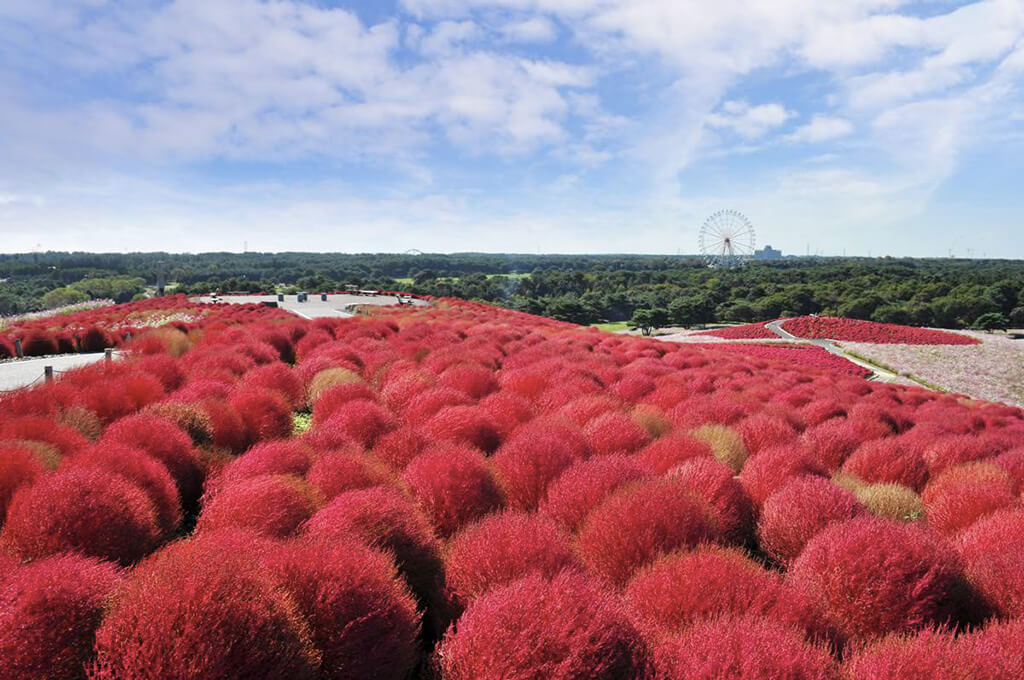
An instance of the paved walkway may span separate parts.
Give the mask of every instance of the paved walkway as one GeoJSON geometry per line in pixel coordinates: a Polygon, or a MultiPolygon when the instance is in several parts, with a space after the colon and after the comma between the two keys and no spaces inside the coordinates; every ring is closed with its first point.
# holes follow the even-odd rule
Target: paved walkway
{"type": "Polygon", "coordinates": [[[816,345],[835,355],[839,356],[872,372],[871,379],[886,382],[891,382],[898,379],[897,375],[878,366],[851,355],[838,346],[834,340],[828,339],[802,338],[793,335],[783,328],[782,323],[786,320],[782,319],[766,323],[764,326],[783,339],[805,344],[816,345]]]}
{"type": "Polygon", "coordinates": [[[54,368],[55,374],[94,363],[104,358],[105,353],[90,353],[53,356],[48,357],[19,359],[0,363],[0,392],[11,391],[34,383],[43,381],[44,367],[48,365],[54,368]]]}
{"type": "MultiPolygon", "coordinates": [[[[253,295],[219,296],[219,303],[236,304],[274,302],[281,308],[303,318],[310,319],[325,317],[351,317],[355,315],[348,310],[354,305],[368,305],[393,306],[399,304],[396,296],[375,295],[377,296],[341,294],[328,294],[326,300],[321,300],[321,295],[310,293],[307,302],[297,302],[297,295],[285,295],[283,302],[278,300],[278,295],[253,295]]],[[[202,303],[210,303],[214,300],[207,296],[192,298],[202,303]]],[[[427,305],[425,301],[413,299],[412,304],[419,306],[427,305]]]]}

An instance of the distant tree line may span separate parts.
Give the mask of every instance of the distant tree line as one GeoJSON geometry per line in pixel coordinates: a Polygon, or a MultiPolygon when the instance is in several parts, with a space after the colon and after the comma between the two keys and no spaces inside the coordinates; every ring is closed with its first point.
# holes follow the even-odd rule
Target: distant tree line
{"type": "Polygon", "coordinates": [[[1024,326],[1024,262],[996,260],[820,258],[759,262],[737,269],[709,269],[692,257],[628,255],[550,255],[461,253],[448,255],[340,254],[304,253],[103,254],[51,252],[0,256],[0,314],[32,311],[88,297],[109,297],[120,301],[153,291],[158,282],[170,282],[178,292],[203,293],[210,291],[282,292],[336,290],[347,284],[477,300],[578,323],[628,321],[639,315],[645,325],[697,325],[715,322],[747,322],[805,314],[832,314],[884,322],[953,328],[1024,326]]]}

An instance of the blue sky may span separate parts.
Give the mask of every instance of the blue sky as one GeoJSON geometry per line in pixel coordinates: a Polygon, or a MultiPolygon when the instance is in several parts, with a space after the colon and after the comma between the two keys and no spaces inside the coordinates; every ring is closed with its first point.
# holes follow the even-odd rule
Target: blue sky
{"type": "Polygon", "coordinates": [[[207,0],[5,0],[0,6],[0,252],[43,250],[298,250],[337,251],[694,252],[702,219],[722,207],[743,210],[757,227],[758,241],[795,253],[1024,257],[1024,4],[1019,0],[950,1],[836,0],[397,0],[386,2],[207,0]]]}

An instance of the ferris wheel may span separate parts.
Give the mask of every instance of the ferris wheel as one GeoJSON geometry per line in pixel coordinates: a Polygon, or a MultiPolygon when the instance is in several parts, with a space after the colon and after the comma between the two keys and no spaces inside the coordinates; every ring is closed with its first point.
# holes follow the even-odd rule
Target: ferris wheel
{"type": "Polygon", "coordinates": [[[712,267],[732,267],[740,265],[753,256],[755,249],[755,232],[752,223],[741,213],[735,210],[727,209],[713,213],[703,224],[699,233],[699,244],[701,253],[708,265],[712,267]]]}

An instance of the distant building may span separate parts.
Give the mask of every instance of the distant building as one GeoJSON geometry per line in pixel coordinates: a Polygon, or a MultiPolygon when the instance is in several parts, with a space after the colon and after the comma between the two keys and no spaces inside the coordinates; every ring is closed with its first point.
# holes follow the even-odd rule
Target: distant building
{"type": "Polygon", "coordinates": [[[767,245],[760,250],[755,251],[753,257],[756,260],[775,260],[782,259],[782,251],[774,249],[769,245],[767,245]]]}

